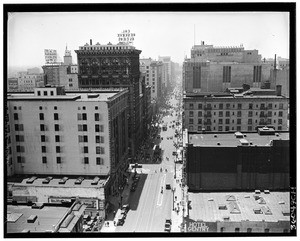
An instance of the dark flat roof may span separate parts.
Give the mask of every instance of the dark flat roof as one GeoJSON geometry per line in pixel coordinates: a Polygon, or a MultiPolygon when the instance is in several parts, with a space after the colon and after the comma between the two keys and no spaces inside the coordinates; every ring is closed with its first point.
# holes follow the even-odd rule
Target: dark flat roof
{"type": "Polygon", "coordinates": [[[283,133],[278,133],[278,137],[277,135],[260,135],[257,133],[242,133],[245,135],[244,138],[236,138],[235,134],[233,133],[208,134],[189,134],[188,140],[189,144],[193,144],[195,146],[210,146],[231,147],[241,145],[241,139],[246,139],[250,144],[252,141],[252,146],[264,146],[269,145],[271,140],[289,140],[289,135],[288,131],[283,133]],[[220,142],[220,145],[216,144],[220,142]]]}

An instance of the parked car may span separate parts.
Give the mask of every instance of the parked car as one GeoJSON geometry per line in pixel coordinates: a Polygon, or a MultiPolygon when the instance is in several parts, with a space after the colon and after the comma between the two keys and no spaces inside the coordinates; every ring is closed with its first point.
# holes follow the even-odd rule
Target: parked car
{"type": "Polygon", "coordinates": [[[124,212],[126,214],[130,209],[130,208],[129,204],[124,204],[126,205],[123,205],[121,210],[123,214],[124,212]]]}
{"type": "Polygon", "coordinates": [[[171,219],[166,219],[165,223],[165,227],[164,231],[170,232],[171,231],[171,227],[172,223],[171,219]]]}
{"type": "Polygon", "coordinates": [[[171,185],[170,184],[166,184],[166,189],[169,190],[171,189],[171,185]]]}

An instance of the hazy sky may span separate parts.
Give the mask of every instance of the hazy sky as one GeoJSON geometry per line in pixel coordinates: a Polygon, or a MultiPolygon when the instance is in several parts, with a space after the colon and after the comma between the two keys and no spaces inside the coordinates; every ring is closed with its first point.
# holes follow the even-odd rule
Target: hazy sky
{"type": "Polygon", "coordinates": [[[273,58],[275,54],[282,57],[289,58],[289,14],[282,12],[245,12],[221,12],[131,12],[112,12],[78,13],[67,12],[63,13],[11,13],[8,22],[8,66],[32,66],[41,67],[45,62],[44,49],[56,49],[62,59],[67,44],[69,50],[72,50],[73,62],[77,63],[77,57],[74,51],[92,39],[94,43],[106,44],[111,41],[115,45],[118,41],[117,34],[128,28],[136,35],[133,45],[138,49],[142,50],[140,57],[156,59],[160,56],[170,56],[174,62],[182,63],[185,55],[190,58],[190,50],[194,43],[194,25],[195,27],[195,43],[200,44],[202,40],[207,44],[212,44],[216,46],[238,46],[242,43],[246,49],[258,49],[262,57],[273,58]]]}

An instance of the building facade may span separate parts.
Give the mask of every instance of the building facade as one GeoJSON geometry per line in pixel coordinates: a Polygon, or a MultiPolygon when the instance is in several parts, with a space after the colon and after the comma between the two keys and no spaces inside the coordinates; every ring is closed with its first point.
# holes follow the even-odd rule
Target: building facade
{"type": "Polygon", "coordinates": [[[18,90],[21,91],[32,91],[34,88],[38,87],[43,86],[43,74],[39,74],[33,73],[26,71],[21,71],[23,72],[18,72],[18,90]]]}
{"type": "Polygon", "coordinates": [[[272,129],[264,128],[260,128],[258,133],[200,134],[189,134],[186,150],[186,162],[187,184],[189,190],[196,191],[217,191],[236,190],[240,191],[261,189],[259,190],[289,190],[290,185],[289,176],[290,151],[289,146],[289,133],[277,133],[272,129]]]}
{"type": "Polygon", "coordinates": [[[129,96],[128,100],[129,104],[129,113],[128,117],[129,125],[130,153],[134,156],[143,137],[143,128],[141,108],[143,108],[143,100],[145,93],[145,85],[142,85],[140,76],[139,61],[139,55],[141,51],[130,45],[121,43],[114,45],[110,43],[106,45],[101,45],[98,43],[93,45],[92,40],[90,40],[90,44],[86,44],[75,51],[77,53],[78,65],[78,84],[79,88],[114,88],[127,88],[129,91],[129,96]]]}
{"type": "Polygon", "coordinates": [[[64,62],[55,64],[47,65],[42,66],[44,73],[44,84],[47,85],[51,85],[64,86],[66,90],[74,90],[78,89],[78,66],[74,64],[72,60],[71,51],[66,48],[64,58],[64,62]]]}
{"type": "Polygon", "coordinates": [[[242,93],[210,93],[186,94],[183,99],[184,108],[183,127],[187,129],[191,132],[232,132],[236,131],[251,132],[256,131],[257,127],[264,126],[272,127],[277,131],[288,131],[288,110],[289,98],[281,95],[281,87],[278,86],[277,91],[266,89],[258,89],[254,88],[247,90],[242,93]]]}
{"type": "Polygon", "coordinates": [[[111,176],[112,184],[112,192],[124,182],[123,175],[128,165],[127,161],[128,155],[128,125],[127,117],[128,113],[128,90],[100,91],[86,93],[82,92],[65,94],[63,87],[45,87],[35,89],[34,94],[14,94],[8,95],[8,108],[12,154],[12,162],[14,166],[14,174],[24,174],[28,175],[36,173],[46,175],[90,175],[111,176]]]}
{"type": "Polygon", "coordinates": [[[258,54],[258,50],[245,50],[243,46],[229,47],[215,47],[212,45],[207,45],[202,42],[202,44],[193,46],[190,59],[185,59],[183,66],[183,71],[184,91],[187,93],[212,92],[222,92],[231,87],[240,87],[244,84],[250,85],[250,87],[255,87],[257,88],[270,86],[272,80],[270,77],[270,73],[273,67],[270,62],[261,61],[261,55],[258,54]]]}

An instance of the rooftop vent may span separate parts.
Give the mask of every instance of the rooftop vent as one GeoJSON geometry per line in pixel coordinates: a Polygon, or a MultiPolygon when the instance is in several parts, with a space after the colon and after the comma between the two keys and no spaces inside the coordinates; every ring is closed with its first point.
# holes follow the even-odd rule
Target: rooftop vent
{"type": "Polygon", "coordinates": [[[249,144],[249,142],[245,139],[240,139],[240,142],[242,146],[248,146],[249,144]]]}
{"type": "Polygon", "coordinates": [[[44,207],[44,203],[35,203],[30,207],[33,209],[42,209],[44,207]]]}
{"type": "Polygon", "coordinates": [[[261,208],[254,208],[253,210],[255,214],[262,214],[261,208]]]}
{"type": "Polygon", "coordinates": [[[229,221],[230,219],[230,217],[228,216],[224,216],[223,219],[225,221],[229,221]]]}
{"type": "Polygon", "coordinates": [[[257,200],[261,198],[259,195],[254,195],[255,200],[257,200]]]}
{"type": "Polygon", "coordinates": [[[236,138],[242,138],[245,136],[240,132],[235,132],[235,134],[234,134],[236,138]]]}
{"type": "Polygon", "coordinates": [[[261,204],[266,204],[266,202],[262,196],[259,200],[258,198],[258,203],[261,204]]]}
{"type": "Polygon", "coordinates": [[[214,137],[217,138],[217,134],[215,134],[214,137]]]}
{"type": "Polygon", "coordinates": [[[255,194],[260,194],[261,193],[260,190],[255,190],[255,194]]]}
{"type": "Polygon", "coordinates": [[[270,191],[268,190],[264,190],[265,195],[266,194],[270,194],[270,191]]]}
{"type": "Polygon", "coordinates": [[[76,179],[75,184],[76,184],[80,185],[84,179],[84,177],[78,177],[80,178],[76,179]]]}
{"type": "Polygon", "coordinates": [[[229,203],[229,210],[231,214],[239,214],[241,213],[240,209],[238,205],[235,201],[233,201],[229,203]]]}
{"type": "Polygon", "coordinates": [[[219,210],[227,210],[227,206],[224,204],[219,204],[219,207],[218,205],[219,210]]]}
{"type": "Polygon", "coordinates": [[[88,94],[87,97],[90,98],[95,98],[99,97],[99,94],[94,93],[92,94],[88,94]]]}
{"type": "Polygon", "coordinates": [[[272,215],[272,213],[269,207],[265,206],[264,206],[261,208],[264,214],[267,215],[272,215]]]}
{"type": "Polygon", "coordinates": [[[30,178],[25,182],[28,184],[32,184],[34,181],[35,180],[38,178],[35,176],[34,176],[30,178]]]}
{"type": "Polygon", "coordinates": [[[221,145],[221,143],[219,142],[217,142],[217,145],[221,145]]]}
{"type": "Polygon", "coordinates": [[[244,198],[250,198],[250,195],[245,195],[244,198]]]}
{"type": "Polygon", "coordinates": [[[286,209],[287,210],[282,210],[283,217],[284,216],[290,216],[290,210],[286,209]]]}
{"type": "Polygon", "coordinates": [[[236,197],[233,195],[227,195],[226,197],[226,201],[236,201],[236,197]]]}
{"type": "Polygon", "coordinates": [[[97,185],[100,179],[99,177],[95,177],[92,182],[91,185],[97,185]]]}
{"type": "Polygon", "coordinates": [[[209,198],[208,201],[214,201],[214,199],[213,198],[209,198]]]}
{"type": "Polygon", "coordinates": [[[48,177],[47,177],[41,182],[44,184],[49,184],[50,180],[51,180],[54,178],[50,176],[48,177]]]}
{"type": "Polygon", "coordinates": [[[37,215],[32,215],[27,219],[27,223],[34,223],[37,218],[37,215]]]}
{"type": "Polygon", "coordinates": [[[61,184],[65,184],[68,179],[68,177],[62,177],[64,178],[60,179],[58,183],[61,184]]]}
{"type": "Polygon", "coordinates": [[[285,201],[279,201],[278,204],[285,204],[285,201]]]}

